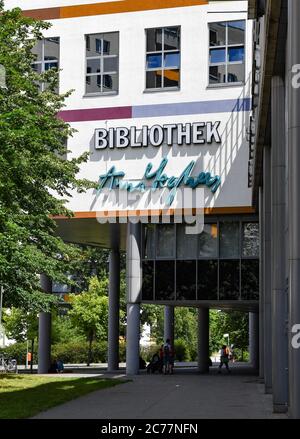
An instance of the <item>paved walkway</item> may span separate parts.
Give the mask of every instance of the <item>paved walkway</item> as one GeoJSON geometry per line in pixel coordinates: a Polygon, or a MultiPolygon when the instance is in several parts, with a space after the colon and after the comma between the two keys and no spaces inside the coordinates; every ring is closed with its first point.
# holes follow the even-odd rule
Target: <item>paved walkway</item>
{"type": "MultiPolygon", "coordinates": [[[[244,366],[240,367],[235,365],[230,376],[224,370],[222,375],[218,375],[216,367],[211,368],[210,375],[200,375],[196,373],[194,368],[179,368],[174,375],[168,376],[143,374],[133,377],[131,381],[112,388],[96,391],[87,395],[61,405],[35,416],[36,419],[207,419],[224,418],[265,419],[276,418],[285,419],[286,415],[272,415],[272,396],[264,394],[264,387],[250,369],[244,366]]],[[[108,377],[125,377],[121,374],[117,375],[104,374],[108,377]]],[[[103,377],[103,374],[97,375],[103,377]]]]}

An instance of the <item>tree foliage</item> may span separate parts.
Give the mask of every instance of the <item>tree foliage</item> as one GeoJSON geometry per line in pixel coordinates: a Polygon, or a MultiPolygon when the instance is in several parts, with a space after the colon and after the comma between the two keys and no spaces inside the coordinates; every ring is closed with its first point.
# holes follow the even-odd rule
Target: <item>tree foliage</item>
{"type": "Polygon", "coordinates": [[[99,339],[107,339],[108,327],[108,280],[107,276],[103,276],[100,280],[96,277],[91,278],[88,290],[77,295],[72,293],[70,296],[70,302],[72,307],[69,312],[69,316],[74,326],[75,326],[85,335],[89,342],[89,346],[88,359],[87,363],[90,364],[92,344],[93,340],[97,337],[99,339]]]}
{"type": "Polygon", "coordinates": [[[87,155],[65,161],[66,141],[74,132],[69,125],[57,116],[68,94],[60,95],[56,93],[58,82],[58,72],[53,69],[40,74],[32,69],[32,64],[35,58],[31,51],[37,41],[42,39],[44,31],[50,27],[49,23],[25,17],[19,8],[4,12],[3,1],[0,0],[0,65],[4,66],[6,87],[0,88],[0,269],[0,282],[5,288],[4,299],[6,306],[19,306],[29,309],[48,309],[54,297],[41,292],[38,274],[45,273],[52,279],[64,282],[68,281],[66,275],[72,262],[78,254],[76,248],[65,243],[56,234],[56,224],[52,216],[59,215],[71,216],[65,205],[65,199],[70,195],[72,190],[82,191],[93,184],[76,178],[81,163],[87,159],[87,155]],[[41,82],[48,84],[42,93],[38,87],[41,82]]]}
{"type": "Polygon", "coordinates": [[[229,334],[230,344],[234,344],[236,349],[244,351],[248,349],[249,338],[248,313],[232,310],[227,312],[218,310],[210,310],[210,348],[211,352],[217,352],[225,342],[227,344],[227,338],[224,338],[224,334],[229,334]]]}
{"type": "Polygon", "coordinates": [[[13,307],[3,314],[3,321],[6,334],[9,338],[16,340],[18,342],[22,342],[28,340],[33,340],[37,338],[38,332],[38,320],[36,312],[28,312],[18,308],[13,307]]]}

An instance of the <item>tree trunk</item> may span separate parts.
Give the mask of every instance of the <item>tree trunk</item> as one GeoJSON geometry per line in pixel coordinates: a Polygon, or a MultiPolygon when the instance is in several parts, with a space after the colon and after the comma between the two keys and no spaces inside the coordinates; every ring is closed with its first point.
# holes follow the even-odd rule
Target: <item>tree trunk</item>
{"type": "Polygon", "coordinates": [[[88,358],[87,366],[90,366],[90,364],[92,360],[92,347],[93,337],[93,333],[90,333],[89,339],[89,343],[88,358]]]}
{"type": "Polygon", "coordinates": [[[34,339],[32,339],[31,344],[31,357],[30,372],[31,374],[33,373],[33,369],[34,353],[34,339]]]}

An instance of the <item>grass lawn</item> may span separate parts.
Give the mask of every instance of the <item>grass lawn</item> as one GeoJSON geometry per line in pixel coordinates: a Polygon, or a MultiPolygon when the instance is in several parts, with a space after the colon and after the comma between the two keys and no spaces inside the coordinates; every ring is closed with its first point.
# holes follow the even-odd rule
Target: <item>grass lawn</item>
{"type": "Polygon", "coordinates": [[[45,377],[21,375],[0,374],[0,419],[13,419],[28,418],[40,412],[50,408],[81,396],[93,391],[114,386],[123,382],[116,379],[104,379],[95,377],[87,378],[73,378],[45,377]]]}

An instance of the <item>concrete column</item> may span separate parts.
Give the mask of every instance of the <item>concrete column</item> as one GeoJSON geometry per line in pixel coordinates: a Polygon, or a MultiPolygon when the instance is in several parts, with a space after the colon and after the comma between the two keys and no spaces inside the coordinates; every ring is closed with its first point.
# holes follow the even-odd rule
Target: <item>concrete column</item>
{"type": "Polygon", "coordinates": [[[260,228],[259,226],[260,234],[260,249],[259,272],[260,285],[259,289],[260,293],[259,298],[259,376],[262,380],[264,377],[264,348],[265,350],[264,343],[264,299],[263,276],[263,262],[264,258],[263,251],[263,223],[264,219],[263,210],[263,190],[261,186],[259,189],[259,220],[260,228]]]}
{"type": "Polygon", "coordinates": [[[126,373],[129,375],[134,375],[139,373],[139,351],[140,329],[140,302],[142,277],[141,266],[141,224],[128,223],[127,243],[126,274],[127,300],[127,321],[126,344],[126,373]]]}
{"type": "Polygon", "coordinates": [[[164,309],[164,341],[166,341],[166,339],[170,339],[171,343],[174,347],[174,306],[165,306],[164,309]]]}
{"type": "Polygon", "coordinates": [[[111,240],[111,247],[109,259],[109,305],[108,328],[108,371],[113,371],[119,369],[119,311],[120,307],[119,303],[120,297],[120,264],[119,241],[119,224],[110,224],[111,240]]]}
{"type": "Polygon", "coordinates": [[[287,371],[288,363],[288,337],[286,329],[287,310],[286,307],[286,277],[285,244],[286,240],[285,233],[285,129],[285,90],[283,80],[279,77],[272,77],[272,107],[271,111],[272,119],[271,123],[272,129],[272,146],[271,150],[272,172],[272,280],[272,376],[273,404],[274,412],[286,412],[288,400],[288,375],[287,371]]]}
{"type": "Polygon", "coordinates": [[[272,393],[272,323],[271,300],[271,156],[270,147],[264,147],[263,174],[264,192],[263,203],[264,207],[263,210],[264,214],[263,229],[264,243],[263,254],[264,252],[263,267],[264,309],[264,370],[265,392],[268,393],[272,393]]]}
{"type": "Polygon", "coordinates": [[[249,315],[249,346],[250,362],[254,369],[258,370],[259,364],[259,314],[250,312],[249,315]]]}
{"type": "Polygon", "coordinates": [[[209,308],[199,307],[198,310],[198,370],[200,374],[208,373],[209,369],[209,365],[208,361],[209,359],[209,308]]]}
{"type": "MultiPolygon", "coordinates": [[[[300,347],[298,343],[293,346],[292,341],[296,331],[299,332],[296,325],[300,325],[300,230],[299,226],[300,210],[300,147],[300,89],[297,83],[295,73],[292,72],[293,66],[300,64],[300,4],[299,0],[288,0],[288,40],[287,44],[288,58],[288,85],[289,89],[288,116],[288,148],[289,204],[289,335],[290,339],[289,348],[289,400],[290,414],[292,418],[300,419],[300,347]]],[[[300,71],[296,67],[296,72],[300,71]]]]}
{"type": "MultiPolygon", "coordinates": [[[[51,363],[51,313],[47,312],[39,312],[39,327],[38,350],[38,374],[47,374],[49,370],[51,363]]],[[[40,277],[40,281],[42,289],[47,293],[52,293],[52,283],[50,279],[46,275],[42,274],[40,277]]]]}

